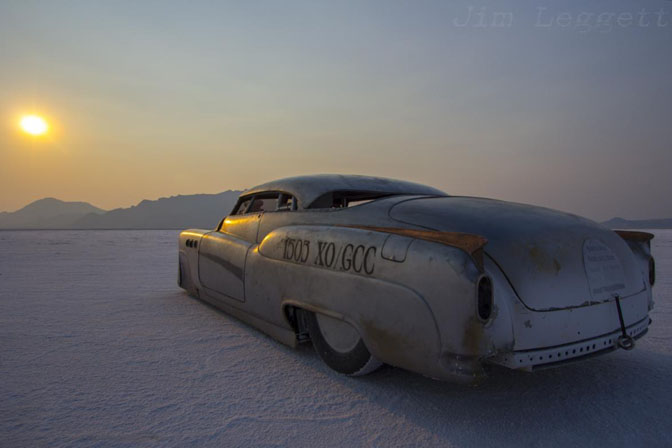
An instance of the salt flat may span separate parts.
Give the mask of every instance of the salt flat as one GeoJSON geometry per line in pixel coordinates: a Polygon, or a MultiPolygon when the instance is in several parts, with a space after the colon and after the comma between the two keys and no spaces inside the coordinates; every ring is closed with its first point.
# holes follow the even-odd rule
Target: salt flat
{"type": "Polygon", "coordinates": [[[388,366],[365,378],[348,378],[328,370],[309,345],[293,350],[182,292],[176,285],[177,258],[176,231],[0,231],[0,447],[83,446],[110,447],[351,446],[446,446],[450,447],[545,446],[672,446],[672,379],[672,231],[655,231],[654,250],[658,265],[658,282],[654,290],[656,302],[651,330],[632,353],[620,351],[580,363],[530,374],[497,369],[480,387],[470,387],[438,382],[388,366]]]}

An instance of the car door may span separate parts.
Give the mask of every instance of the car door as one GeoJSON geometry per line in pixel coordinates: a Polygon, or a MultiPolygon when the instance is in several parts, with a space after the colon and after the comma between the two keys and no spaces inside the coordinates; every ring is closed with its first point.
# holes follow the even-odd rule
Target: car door
{"type": "Polygon", "coordinates": [[[250,198],[242,198],[234,209],[231,215],[227,216],[217,230],[207,234],[202,238],[199,250],[199,279],[207,294],[221,300],[232,299],[241,302],[245,301],[244,285],[245,263],[248,251],[256,242],[260,219],[265,209],[276,209],[278,194],[260,194],[250,198]]]}

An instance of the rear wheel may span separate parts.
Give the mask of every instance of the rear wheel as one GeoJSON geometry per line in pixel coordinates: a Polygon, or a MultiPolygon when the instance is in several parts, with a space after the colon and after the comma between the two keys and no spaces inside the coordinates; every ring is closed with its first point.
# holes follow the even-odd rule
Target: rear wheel
{"type": "Polygon", "coordinates": [[[322,314],[303,311],[304,316],[313,345],[321,358],[330,368],[341,373],[354,376],[364,375],[373,372],[383,364],[371,355],[356,329],[346,322],[322,314]]]}

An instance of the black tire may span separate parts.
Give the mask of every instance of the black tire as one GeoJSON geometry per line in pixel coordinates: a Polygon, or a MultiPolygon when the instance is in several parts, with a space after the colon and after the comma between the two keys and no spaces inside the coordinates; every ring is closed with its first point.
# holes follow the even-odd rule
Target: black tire
{"type": "Polygon", "coordinates": [[[362,339],[357,336],[357,341],[352,349],[345,351],[340,351],[331,346],[323,334],[318,319],[313,312],[302,311],[304,315],[304,321],[308,327],[308,331],[314,347],[321,359],[332,369],[340,373],[352,376],[359,376],[368,374],[378,369],[383,364],[372,356],[366,347],[362,339]]]}

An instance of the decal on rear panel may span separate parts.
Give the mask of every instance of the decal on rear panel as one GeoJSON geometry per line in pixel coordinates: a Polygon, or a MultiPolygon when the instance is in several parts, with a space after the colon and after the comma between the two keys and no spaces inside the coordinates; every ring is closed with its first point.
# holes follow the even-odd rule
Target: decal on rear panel
{"type": "Polygon", "coordinates": [[[601,301],[607,300],[618,294],[625,289],[624,270],[622,265],[619,259],[609,247],[601,241],[596,239],[589,239],[584,242],[583,249],[583,253],[584,265],[590,289],[591,295],[594,300],[601,301]]]}

